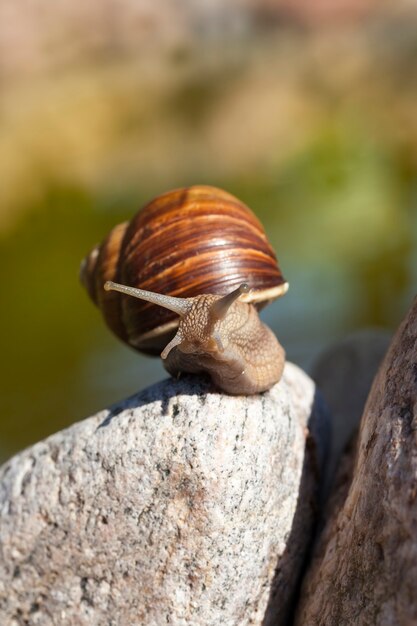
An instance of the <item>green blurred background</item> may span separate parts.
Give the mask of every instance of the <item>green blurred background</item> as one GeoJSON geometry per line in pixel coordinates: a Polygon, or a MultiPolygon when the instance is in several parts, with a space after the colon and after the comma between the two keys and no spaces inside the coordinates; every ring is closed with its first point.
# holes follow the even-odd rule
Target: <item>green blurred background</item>
{"type": "Polygon", "coordinates": [[[264,311],[264,318],[275,330],[292,360],[307,368],[326,346],[356,329],[374,326],[395,329],[417,290],[417,12],[415,1],[400,2],[275,0],[181,3],[107,0],[87,2],[30,0],[24,5],[3,2],[0,6],[0,262],[1,286],[0,458],[5,459],[17,450],[165,376],[159,360],[142,357],[120,344],[110,333],[78,282],[79,261],[116,223],[130,217],[146,200],[173,187],[201,183],[222,186],[246,202],[263,221],[291,289],[287,295],[264,311]]]}

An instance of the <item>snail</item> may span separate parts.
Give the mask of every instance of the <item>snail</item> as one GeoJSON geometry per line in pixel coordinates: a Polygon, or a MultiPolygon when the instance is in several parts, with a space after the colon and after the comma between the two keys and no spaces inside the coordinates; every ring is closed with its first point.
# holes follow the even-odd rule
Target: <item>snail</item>
{"type": "Polygon", "coordinates": [[[108,326],[123,341],[135,349],[150,355],[160,354],[167,370],[174,377],[183,372],[208,373],[217,387],[230,394],[254,394],[270,389],[281,377],[285,360],[284,350],[271,330],[259,319],[258,310],[287,291],[288,285],[281,273],[273,250],[260,223],[250,209],[231,194],[210,186],[194,186],[167,192],[151,201],[128,222],[117,225],[102,243],[94,248],[82,263],[80,277],[91,298],[100,309],[108,326]]]}

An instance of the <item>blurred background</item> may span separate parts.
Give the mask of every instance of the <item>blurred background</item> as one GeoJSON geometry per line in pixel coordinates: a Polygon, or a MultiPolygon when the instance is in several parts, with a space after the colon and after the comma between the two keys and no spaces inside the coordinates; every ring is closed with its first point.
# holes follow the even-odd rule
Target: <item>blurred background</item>
{"type": "Polygon", "coordinates": [[[170,188],[199,183],[222,186],[248,204],[265,224],[291,291],[264,311],[264,318],[275,330],[291,359],[306,369],[324,348],[357,328],[378,327],[395,330],[417,290],[417,1],[333,0],[158,0],[25,1],[0,0],[0,266],[1,284],[0,459],[5,459],[17,450],[166,376],[159,361],[140,356],[114,339],[77,280],[80,260],[115,224],[130,217],[146,201],[170,188]]]}

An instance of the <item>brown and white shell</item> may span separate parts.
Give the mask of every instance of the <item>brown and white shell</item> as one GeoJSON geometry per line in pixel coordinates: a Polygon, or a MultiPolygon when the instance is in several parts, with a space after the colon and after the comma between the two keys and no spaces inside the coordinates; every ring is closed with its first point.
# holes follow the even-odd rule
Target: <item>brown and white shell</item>
{"type": "Polygon", "coordinates": [[[170,296],[191,297],[203,294],[225,295],[243,283],[248,283],[252,291],[241,299],[253,303],[259,309],[286,292],[288,286],[278,266],[276,257],[260,222],[249,208],[232,195],[218,188],[200,185],[170,191],[155,198],[136,214],[131,220],[115,227],[101,245],[96,246],[84,260],[81,269],[81,279],[91,298],[101,310],[107,324],[118,337],[136,349],[149,354],[158,354],[177,331],[178,319],[175,313],[152,304],[128,297],[116,292],[104,290],[104,283],[108,280],[170,296]]]}

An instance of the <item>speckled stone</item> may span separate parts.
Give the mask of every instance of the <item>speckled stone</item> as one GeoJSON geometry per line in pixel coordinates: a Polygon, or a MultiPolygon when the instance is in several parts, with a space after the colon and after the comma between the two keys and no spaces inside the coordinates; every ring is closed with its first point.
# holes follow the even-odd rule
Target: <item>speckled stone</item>
{"type": "Polygon", "coordinates": [[[327,414],[316,393],[314,383],[297,367],[288,363],[282,381],[263,395],[232,397],[217,392],[210,383],[193,376],[179,381],[166,380],[31,447],[11,459],[0,469],[0,625],[63,625],[230,626],[285,624],[313,526],[317,488],[326,442],[327,414]]]}

